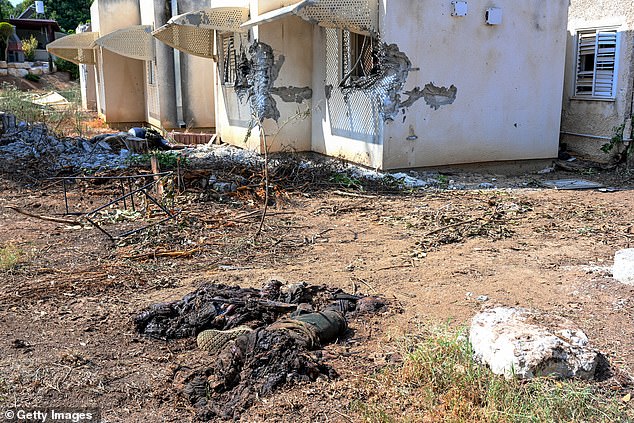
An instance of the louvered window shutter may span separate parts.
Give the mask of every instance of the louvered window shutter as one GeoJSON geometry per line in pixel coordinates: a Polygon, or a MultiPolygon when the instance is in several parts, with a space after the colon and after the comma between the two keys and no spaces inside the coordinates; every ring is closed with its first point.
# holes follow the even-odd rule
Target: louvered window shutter
{"type": "Polygon", "coordinates": [[[617,40],[618,35],[616,30],[588,30],[578,32],[577,66],[575,92],[576,96],[582,96],[602,98],[611,98],[615,96],[617,40]]]}

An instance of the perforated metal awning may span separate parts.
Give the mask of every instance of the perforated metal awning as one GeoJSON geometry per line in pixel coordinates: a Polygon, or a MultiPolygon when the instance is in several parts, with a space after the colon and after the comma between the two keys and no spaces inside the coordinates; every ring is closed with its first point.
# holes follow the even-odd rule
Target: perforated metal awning
{"type": "Polygon", "coordinates": [[[324,27],[345,29],[362,32],[378,33],[378,0],[303,0],[291,5],[265,13],[244,23],[241,28],[247,29],[251,27],[276,20],[291,14],[324,27]]]}
{"type": "Polygon", "coordinates": [[[173,17],[168,23],[154,31],[152,35],[162,42],[174,48],[196,56],[209,58],[213,57],[213,49],[214,31],[243,32],[241,25],[248,19],[249,13],[248,3],[244,3],[237,7],[214,7],[187,13],[173,17]]]}
{"type": "Polygon", "coordinates": [[[152,27],[148,25],[138,25],[118,30],[103,36],[95,40],[95,44],[113,52],[123,56],[146,61],[153,60],[155,55],[154,46],[154,40],[152,36],[152,27]]]}
{"type": "Polygon", "coordinates": [[[47,50],[52,54],[58,57],[72,62],[78,64],[85,64],[92,65],[96,64],[95,57],[94,41],[98,38],[98,33],[94,32],[84,32],[82,33],[72,34],[56,40],[47,45],[47,50]]]}

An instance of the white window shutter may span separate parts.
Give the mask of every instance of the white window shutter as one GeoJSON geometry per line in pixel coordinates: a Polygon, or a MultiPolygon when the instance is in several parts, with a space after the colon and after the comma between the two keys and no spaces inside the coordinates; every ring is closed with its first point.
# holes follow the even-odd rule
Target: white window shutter
{"type": "Polygon", "coordinates": [[[612,98],[615,94],[615,90],[617,43],[618,34],[616,29],[604,30],[593,29],[578,32],[577,61],[575,92],[576,96],[583,96],[601,98],[612,98]]]}

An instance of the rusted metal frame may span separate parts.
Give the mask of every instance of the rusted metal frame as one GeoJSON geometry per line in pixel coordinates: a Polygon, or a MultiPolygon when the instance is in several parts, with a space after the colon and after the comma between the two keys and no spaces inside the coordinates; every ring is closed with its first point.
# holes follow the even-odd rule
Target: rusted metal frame
{"type": "Polygon", "coordinates": [[[62,181],[65,205],[67,215],[82,215],[92,225],[107,236],[113,242],[117,239],[123,238],[142,231],[150,227],[163,223],[176,217],[178,213],[172,213],[155,198],[148,193],[148,189],[157,184],[166,176],[173,174],[173,172],[160,172],[146,175],[134,175],[118,177],[63,177],[49,178],[54,180],[58,179],[62,181]],[[165,213],[167,217],[157,222],[151,223],[142,227],[131,230],[118,235],[113,235],[92,219],[98,212],[112,205],[122,201],[124,202],[124,206],[127,210],[127,202],[126,200],[129,196],[133,211],[137,211],[134,201],[134,195],[138,193],[142,193],[165,213]],[[101,180],[120,180],[120,184],[123,194],[106,204],[88,212],[82,213],[73,213],[69,211],[68,204],[67,190],[66,186],[67,180],[88,180],[86,179],[101,180]],[[139,188],[132,190],[132,180],[135,178],[146,178],[148,177],[157,178],[139,188]],[[130,191],[126,194],[125,189],[124,180],[127,180],[130,191]]]}

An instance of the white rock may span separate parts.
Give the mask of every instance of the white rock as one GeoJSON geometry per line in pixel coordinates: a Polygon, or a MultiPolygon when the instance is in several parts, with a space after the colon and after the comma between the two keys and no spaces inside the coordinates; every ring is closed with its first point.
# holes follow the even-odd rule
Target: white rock
{"type": "Polygon", "coordinates": [[[614,263],[612,270],[613,277],[620,282],[629,285],[634,285],[634,249],[625,249],[619,251],[615,254],[614,263]]]}
{"type": "Polygon", "coordinates": [[[39,76],[44,74],[44,72],[43,68],[39,67],[34,67],[30,69],[30,74],[31,72],[34,76],[35,75],[39,76]]]}
{"type": "Polygon", "coordinates": [[[2,69],[6,69],[7,67],[7,62],[5,61],[0,61],[0,68],[2,69]]]}
{"type": "Polygon", "coordinates": [[[14,62],[9,64],[9,67],[13,67],[17,69],[23,69],[27,70],[31,68],[31,63],[29,62],[14,62]]]}
{"type": "Polygon", "coordinates": [[[515,376],[521,379],[527,379],[538,376],[552,376],[562,378],[574,378],[590,379],[594,377],[599,355],[597,351],[587,347],[588,339],[582,331],[573,327],[571,322],[561,318],[517,308],[496,307],[478,314],[472,320],[469,339],[473,347],[474,357],[477,361],[488,365],[494,373],[510,378],[515,376]]]}
{"type": "Polygon", "coordinates": [[[4,68],[0,68],[0,76],[7,76],[8,74],[8,69],[4,68]]]}
{"type": "Polygon", "coordinates": [[[8,73],[10,76],[19,77],[23,78],[24,77],[29,73],[28,70],[24,69],[13,68],[9,68],[8,71],[8,73]]]}

